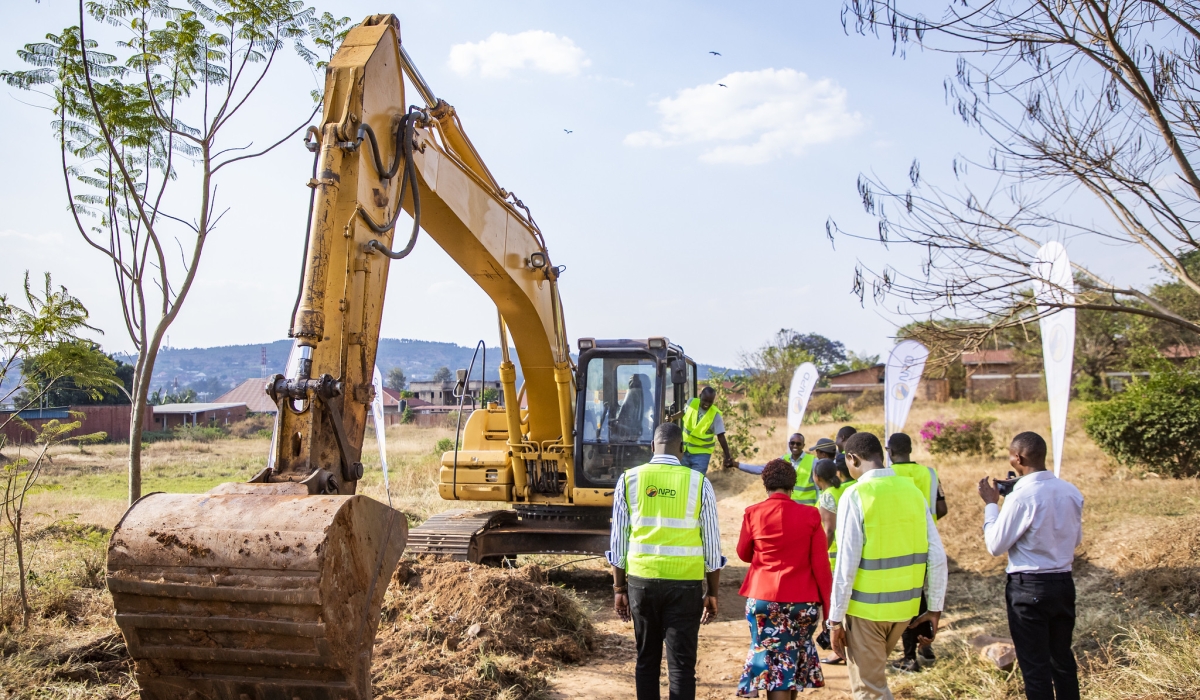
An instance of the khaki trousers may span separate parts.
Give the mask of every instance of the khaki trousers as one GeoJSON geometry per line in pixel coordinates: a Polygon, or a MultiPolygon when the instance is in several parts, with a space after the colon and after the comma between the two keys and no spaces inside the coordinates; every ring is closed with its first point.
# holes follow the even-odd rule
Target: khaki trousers
{"type": "Polygon", "coordinates": [[[908,620],[896,622],[879,622],[846,615],[844,623],[846,634],[848,670],[853,700],[893,700],[893,696],[887,686],[886,673],[889,654],[896,646],[908,624],[908,620]]]}

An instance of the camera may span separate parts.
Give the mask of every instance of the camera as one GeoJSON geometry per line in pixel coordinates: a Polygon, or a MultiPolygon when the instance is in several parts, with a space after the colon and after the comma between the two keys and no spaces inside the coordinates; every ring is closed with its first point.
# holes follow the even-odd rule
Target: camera
{"type": "Polygon", "coordinates": [[[1017,474],[1012,471],[1008,471],[1008,478],[1004,480],[996,480],[995,483],[999,495],[1004,496],[1010,495],[1018,478],[1017,474]]]}

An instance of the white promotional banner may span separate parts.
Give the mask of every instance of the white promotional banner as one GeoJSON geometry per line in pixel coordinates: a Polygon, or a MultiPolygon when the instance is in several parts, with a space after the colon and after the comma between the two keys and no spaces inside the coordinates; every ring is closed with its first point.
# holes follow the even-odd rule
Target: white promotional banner
{"type": "Polygon", "coordinates": [[[914,340],[903,340],[895,346],[888,358],[885,371],[885,440],[894,433],[902,431],[920,382],[929,352],[923,344],[914,340]]]}
{"type": "Polygon", "coordinates": [[[1060,473],[1071,385],[1075,339],[1076,317],[1075,309],[1055,309],[1055,305],[1075,303],[1073,276],[1067,253],[1062,244],[1052,241],[1042,246],[1037,253],[1038,260],[1033,266],[1039,311],[1042,315],[1040,321],[1043,349],[1044,368],[1051,425],[1054,472],[1056,476],[1060,473]]]}
{"type": "Polygon", "coordinates": [[[819,376],[816,366],[809,361],[798,366],[793,376],[788,396],[788,427],[790,432],[798,432],[803,421],[808,402],[819,376]]]}
{"type": "Polygon", "coordinates": [[[375,391],[375,397],[372,403],[372,415],[374,422],[374,430],[379,450],[386,495],[388,499],[388,505],[391,506],[391,502],[386,449],[385,422],[383,400],[384,396],[382,376],[377,365],[373,373],[373,383],[375,391]]]}

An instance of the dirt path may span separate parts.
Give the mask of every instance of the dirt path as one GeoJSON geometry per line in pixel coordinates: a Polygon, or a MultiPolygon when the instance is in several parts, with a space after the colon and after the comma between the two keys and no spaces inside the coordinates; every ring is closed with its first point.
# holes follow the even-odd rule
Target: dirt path
{"type": "MultiPolygon", "coordinates": [[[[749,634],[744,614],[745,599],[737,594],[747,568],[736,558],[735,547],[745,507],[759,499],[752,486],[757,480],[739,474],[722,475],[714,479],[717,491],[724,554],[732,560],[722,575],[718,620],[701,628],[697,666],[697,699],[734,698],[749,646],[749,634]]],[[[585,596],[598,609],[593,619],[601,636],[598,652],[590,662],[580,666],[564,667],[553,680],[548,697],[556,699],[627,700],[635,696],[634,681],[635,651],[632,624],[621,622],[611,610],[610,581],[604,573],[596,572],[588,581],[585,596]]],[[[826,687],[803,692],[803,698],[839,699],[850,697],[846,667],[823,665],[826,687]]],[[[666,697],[666,667],[664,662],[662,673],[662,697],[666,697]]]]}

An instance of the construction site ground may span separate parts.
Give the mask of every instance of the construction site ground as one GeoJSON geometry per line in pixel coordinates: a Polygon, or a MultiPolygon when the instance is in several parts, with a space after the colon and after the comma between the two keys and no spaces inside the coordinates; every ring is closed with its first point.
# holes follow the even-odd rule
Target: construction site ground
{"type": "MultiPolygon", "coordinates": [[[[411,561],[392,582],[376,644],[373,671],[377,695],[398,698],[627,698],[633,695],[634,646],[631,626],[617,620],[611,609],[611,580],[601,560],[577,561],[569,557],[522,557],[518,571],[411,561]]],[[[1084,543],[1077,553],[1078,619],[1075,638],[1085,697],[1097,700],[1194,700],[1200,693],[1200,480],[1177,480],[1113,466],[1081,430],[1082,405],[1072,405],[1062,473],[1085,493],[1084,543]]],[[[104,556],[108,535],[125,509],[125,446],[59,447],[26,510],[27,583],[34,612],[28,630],[21,626],[12,538],[0,530],[0,698],[137,698],[137,690],[104,584],[104,556]]],[[[1007,635],[1003,603],[1004,559],[988,556],[981,540],[982,505],[974,489],[981,475],[1002,476],[1009,470],[1002,446],[1012,434],[1029,428],[1049,435],[1045,403],[990,405],[916,403],[908,423],[914,436],[926,420],[991,415],[998,448],[989,456],[932,456],[919,449],[914,457],[939,469],[952,512],[939,526],[951,563],[944,627],[935,646],[939,661],[920,673],[891,677],[896,697],[920,699],[973,698],[993,700],[1023,696],[1019,672],[1005,672],[975,655],[968,642],[977,635],[1007,635]]],[[[702,628],[698,669],[700,698],[733,698],[748,647],[748,632],[737,588],[746,569],[733,552],[744,507],[763,497],[758,477],[719,471],[711,476],[717,491],[725,552],[732,560],[723,576],[719,620],[702,628]]],[[[230,438],[208,442],[182,441],[151,443],[145,455],[145,491],[201,492],[225,481],[244,481],[263,467],[267,440],[230,438]]],[[[392,501],[415,522],[463,503],[442,502],[436,495],[437,441],[453,434],[452,428],[392,427],[387,431],[392,501]]],[[[787,435],[780,419],[764,419],[754,430],[760,450],[753,462],[782,454],[787,435]]],[[[807,697],[847,697],[846,668],[825,666],[827,688],[805,692],[807,697]]],[[[377,457],[366,451],[363,493],[386,500],[377,457]]],[[[883,416],[880,407],[864,407],[847,423],[878,433],[883,416]]],[[[833,435],[839,425],[828,421],[802,428],[809,441],[833,435]]]]}

